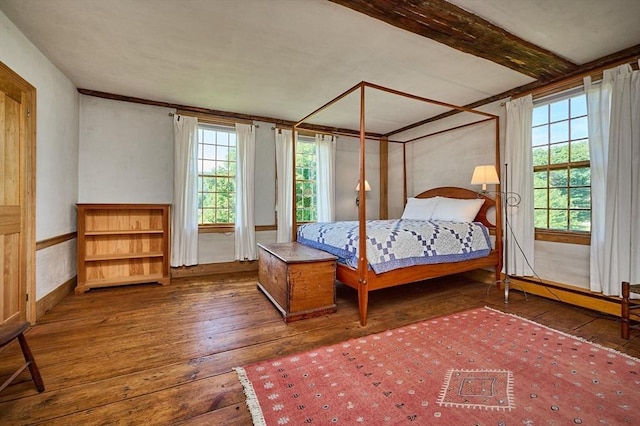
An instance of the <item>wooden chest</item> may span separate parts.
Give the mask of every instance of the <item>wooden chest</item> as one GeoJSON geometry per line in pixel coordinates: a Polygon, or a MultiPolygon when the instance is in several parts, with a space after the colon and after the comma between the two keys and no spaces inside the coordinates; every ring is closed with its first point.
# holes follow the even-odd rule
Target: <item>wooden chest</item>
{"type": "Polygon", "coordinates": [[[288,322],[335,312],[336,308],[335,297],[335,283],[336,257],[328,253],[293,242],[289,243],[258,244],[259,250],[259,280],[258,287],[273,303],[282,314],[285,322],[288,322]]]}

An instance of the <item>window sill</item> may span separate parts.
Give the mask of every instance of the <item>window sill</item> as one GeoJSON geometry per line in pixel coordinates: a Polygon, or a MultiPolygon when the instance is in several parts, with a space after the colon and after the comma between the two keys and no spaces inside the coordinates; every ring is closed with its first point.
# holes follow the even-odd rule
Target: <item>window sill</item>
{"type": "MultiPolygon", "coordinates": [[[[228,225],[199,225],[198,233],[230,233],[235,232],[235,225],[230,224],[228,225]]],[[[258,225],[254,227],[256,232],[269,231],[273,231],[277,230],[277,225],[258,225]]]]}
{"type": "Polygon", "coordinates": [[[590,233],[586,232],[582,233],[574,232],[568,232],[547,230],[535,229],[535,240],[540,241],[554,242],[572,244],[586,245],[590,245],[590,233]]]}

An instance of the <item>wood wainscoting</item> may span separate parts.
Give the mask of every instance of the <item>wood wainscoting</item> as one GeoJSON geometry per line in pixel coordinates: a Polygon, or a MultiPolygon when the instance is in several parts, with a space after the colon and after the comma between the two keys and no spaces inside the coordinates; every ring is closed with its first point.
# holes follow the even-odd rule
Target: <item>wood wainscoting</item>
{"type": "MultiPolygon", "coordinates": [[[[77,283],[77,276],[72,277],[38,300],[37,299],[35,305],[36,317],[36,321],[46,312],[54,307],[70,293],[73,291],[77,283]]],[[[77,233],[76,231],[60,235],[36,242],[36,251],[40,251],[77,238],[77,233]]]]}
{"type": "Polygon", "coordinates": [[[240,261],[216,263],[193,265],[195,266],[171,267],[171,278],[182,278],[195,277],[209,275],[229,274],[247,272],[258,272],[258,260],[253,261],[240,261]]]}
{"type": "MultiPolygon", "coordinates": [[[[511,283],[510,289],[515,297],[523,298],[519,293],[524,292],[576,306],[619,317],[621,316],[621,298],[612,296],[605,296],[601,294],[595,293],[583,288],[567,285],[545,280],[540,281],[526,278],[510,277],[511,283]]],[[[491,285],[495,282],[495,274],[487,270],[477,270],[463,274],[467,277],[491,285]]],[[[640,316],[633,315],[631,317],[640,320],[640,316]]],[[[501,290],[496,289],[491,291],[499,292],[501,290]]]]}

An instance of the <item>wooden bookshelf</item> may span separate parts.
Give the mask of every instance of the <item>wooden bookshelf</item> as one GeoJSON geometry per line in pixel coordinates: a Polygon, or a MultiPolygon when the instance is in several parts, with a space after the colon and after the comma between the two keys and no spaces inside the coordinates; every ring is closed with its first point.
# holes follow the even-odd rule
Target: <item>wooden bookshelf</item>
{"type": "Polygon", "coordinates": [[[78,204],[78,266],[76,294],[81,294],[92,288],[156,282],[165,285],[170,284],[169,255],[169,222],[170,206],[166,204],[78,204]]]}

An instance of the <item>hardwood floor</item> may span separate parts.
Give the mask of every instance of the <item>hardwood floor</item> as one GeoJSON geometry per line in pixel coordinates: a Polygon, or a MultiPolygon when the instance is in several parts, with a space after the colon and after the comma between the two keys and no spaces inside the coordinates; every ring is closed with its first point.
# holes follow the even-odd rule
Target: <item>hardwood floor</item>
{"type": "MultiPolygon", "coordinates": [[[[519,315],[640,358],[640,334],[634,332],[630,341],[621,339],[617,318],[530,295],[527,302],[519,291],[512,292],[509,304],[504,305],[502,292],[493,289],[486,295],[486,285],[461,277],[451,277],[374,292],[370,297],[368,326],[363,329],[358,322],[356,291],[341,285],[337,288],[338,313],[285,325],[277,311],[256,287],[257,274],[246,273],[236,275],[173,279],[171,286],[145,285],[92,290],[82,295],[70,295],[43,316],[26,335],[44,378],[47,391],[38,394],[27,373],[22,373],[18,381],[0,393],[0,425],[46,424],[51,425],[178,424],[201,425],[251,425],[251,419],[244,402],[244,394],[233,367],[377,332],[425,319],[475,307],[488,306],[519,315]]],[[[12,343],[0,353],[0,380],[8,377],[20,361],[19,347],[12,343]]]]}

